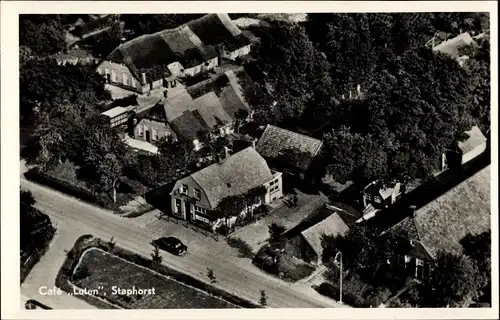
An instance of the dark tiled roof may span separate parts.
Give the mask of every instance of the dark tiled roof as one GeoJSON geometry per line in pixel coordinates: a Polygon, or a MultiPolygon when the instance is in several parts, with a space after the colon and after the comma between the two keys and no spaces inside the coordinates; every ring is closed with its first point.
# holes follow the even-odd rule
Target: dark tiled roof
{"type": "Polygon", "coordinates": [[[438,250],[448,250],[454,252],[461,252],[462,248],[459,242],[469,233],[476,234],[490,229],[491,222],[490,193],[490,167],[488,166],[453,188],[438,198],[417,210],[413,216],[408,217],[388,230],[397,232],[402,235],[408,234],[409,237],[419,241],[426,247],[431,254],[435,256],[438,250]]]}
{"type": "Polygon", "coordinates": [[[137,118],[141,119],[145,118],[163,122],[166,122],[167,120],[164,108],[162,104],[157,104],[153,106],[154,107],[144,109],[137,113],[137,118]]]}
{"type": "Polygon", "coordinates": [[[256,146],[257,151],[265,157],[272,159],[281,160],[302,170],[307,170],[314,158],[318,153],[322,145],[322,141],[313,138],[305,135],[294,132],[271,125],[268,125],[259,140],[256,146]]]}
{"type": "Polygon", "coordinates": [[[237,26],[231,20],[227,14],[209,14],[199,19],[188,22],[189,27],[200,39],[205,45],[213,46],[222,45],[229,51],[233,51],[250,44],[249,39],[243,35],[237,26]]]}
{"type": "Polygon", "coordinates": [[[197,138],[200,132],[205,132],[209,130],[209,128],[205,126],[200,116],[190,111],[186,111],[180,116],[176,118],[170,122],[172,128],[176,133],[176,134],[185,138],[193,140],[197,138]]]}
{"type": "Polygon", "coordinates": [[[247,101],[245,99],[244,94],[245,90],[248,90],[255,86],[253,82],[246,73],[243,68],[237,68],[239,69],[229,71],[215,79],[210,79],[191,86],[187,88],[188,93],[194,98],[199,97],[209,92],[214,92],[219,98],[224,109],[231,117],[234,121],[236,118],[236,113],[240,110],[245,110],[249,112],[250,108],[247,101]]]}
{"type": "Polygon", "coordinates": [[[194,100],[189,107],[189,109],[194,111],[198,111],[206,126],[211,129],[215,128],[217,125],[221,125],[230,123],[234,120],[230,117],[224,109],[219,99],[214,92],[210,92],[194,100]]]}
{"type": "Polygon", "coordinates": [[[191,174],[191,178],[197,182],[206,194],[213,210],[223,198],[231,196],[240,195],[255,187],[257,187],[271,180],[273,175],[266,162],[251,146],[228,157],[221,162],[213,164],[201,170],[191,174]]]}
{"type": "Polygon", "coordinates": [[[480,127],[474,126],[471,130],[466,132],[466,133],[469,137],[464,141],[458,143],[458,146],[464,155],[465,154],[471,151],[480,145],[486,142],[488,140],[487,139],[483,134],[479,128],[480,127]]]}

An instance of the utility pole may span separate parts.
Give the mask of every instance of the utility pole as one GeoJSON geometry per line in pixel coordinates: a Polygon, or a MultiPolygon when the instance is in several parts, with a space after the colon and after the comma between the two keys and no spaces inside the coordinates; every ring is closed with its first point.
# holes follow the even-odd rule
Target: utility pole
{"type": "Polygon", "coordinates": [[[343,266],[342,261],[342,253],[340,250],[335,256],[334,260],[337,261],[337,257],[340,256],[340,260],[339,258],[340,264],[340,275],[339,280],[340,278],[339,297],[339,301],[342,305],[342,285],[343,277],[342,270],[343,266]]]}
{"type": "Polygon", "coordinates": [[[115,178],[113,182],[113,203],[116,203],[116,182],[118,181],[119,177],[117,178],[115,178]]]}

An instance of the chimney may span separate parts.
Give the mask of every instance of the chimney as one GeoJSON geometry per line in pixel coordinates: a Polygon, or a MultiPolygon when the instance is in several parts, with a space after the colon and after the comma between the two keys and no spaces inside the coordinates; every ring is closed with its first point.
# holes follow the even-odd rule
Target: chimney
{"type": "Polygon", "coordinates": [[[143,84],[146,84],[147,83],[146,78],[146,74],[145,73],[141,73],[142,77],[143,84]]]}
{"type": "Polygon", "coordinates": [[[412,219],[415,215],[416,210],[416,206],[415,205],[411,205],[409,208],[410,217],[412,217],[412,219]]]}
{"type": "Polygon", "coordinates": [[[254,139],[251,141],[251,145],[253,149],[254,148],[255,150],[256,146],[256,139],[254,139]]]}

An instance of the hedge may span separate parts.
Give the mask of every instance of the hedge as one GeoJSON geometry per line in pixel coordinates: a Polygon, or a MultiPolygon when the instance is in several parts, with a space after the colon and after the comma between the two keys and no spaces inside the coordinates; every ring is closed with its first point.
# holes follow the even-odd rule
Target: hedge
{"type": "MultiPolygon", "coordinates": [[[[67,256],[61,268],[58,273],[55,281],[55,285],[59,288],[66,292],[71,293],[73,292],[73,287],[70,282],[70,279],[74,269],[77,265],[80,257],[83,252],[88,248],[90,243],[89,240],[93,238],[93,235],[83,235],[76,240],[75,244],[71,250],[67,254],[67,256]]],[[[96,297],[89,295],[79,295],[78,298],[80,298],[88,303],[97,307],[100,309],[120,309],[112,304],[107,303],[96,297]]]]}
{"type": "Polygon", "coordinates": [[[99,201],[98,197],[89,191],[84,189],[80,187],[75,186],[65,181],[56,178],[45,173],[41,171],[37,168],[33,168],[28,171],[24,174],[25,178],[31,181],[39,183],[61,192],[77,198],[84,201],[97,206],[103,207],[103,204],[99,201]]]}
{"type": "MultiPolygon", "coordinates": [[[[318,286],[314,289],[319,293],[333,299],[339,302],[340,294],[339,287],[326,282],[323,282],[318,286]]],[[[342,301],[343,303],[347,304],[356,308],[371,308],[370,304],[363,299],[360,298],[347,292],[343,292],[342,301]]]]}
{"type": "Polygon", "coordinates": [[[242,308],[262,308],[262,307],[250,301],[218,288],[195,278],[189,275],[185,274],[161,264],[154,263],[149,259],[116,246],[112,251],[112,253],[119,257],[155,271],[190,286],[194,287],[218,297],[242,308]]]}
{"type": "MultiPolygon", "coordinates": [[[[211,285],[186,274],[180,272],[170,268],[165,265],[156,263],[149,259],[120,247],[116,245],[110,246],[108,242],[105,242],[98,238],[88,241],[93,238],[91,235],[84,235],[77,240],[73,248],[68,252],[68,256],[60,270],[56,279],[56,286],[67,292],[73,292],[73,288],[69,282],[69,278],[77,264],[82,253],[89,248],[96,247],[121,258],[164,275],[187,285],[191,286],[218,297],[242,308],[263,308],[257,304],[211,285]]],[[[116,309],[116,307],[92,296],[83,295],[82,298],[88,302],[100,308],[107,309],[111,308],[116,309]]]]}

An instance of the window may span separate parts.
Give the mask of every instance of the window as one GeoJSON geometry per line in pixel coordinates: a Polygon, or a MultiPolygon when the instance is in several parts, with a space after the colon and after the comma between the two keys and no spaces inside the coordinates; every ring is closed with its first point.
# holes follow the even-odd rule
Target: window
{"type": "Polygon", "coordinates": [[[193,205],[195,213],[204,214],[208,213],[206,212],[208,211],[204,208],[198,207],[200,206],[193,205]]]}
{"type": "Polygon", "coordinates": [[[275,183],[275,181],[272,181],[270,184],[270,186],[273,186],[275,183]]]}
{"type": "Polygon", "coordinates": [[[136,86],[136,82],[135,78],[132,77],[131,80],[131,86],[135,88],[136,86]]]}
{"type": "Polygon", "coordinates": [[[210,220],[207,218],[200,216],[196,214],[195,215],[195,219],[198,221],[208,224],[210,224],[210,220]]]}
{"type": "Polygon", "coordinates": [[[194,197],[199,200],[201,199],[201,192],[200,190],[195,188],[194,191],[194,197]]]}
{"type": "Polygon", "coordinates": [[[175,213],[180,213],[181,211],[181,200],[179,199],[175,199],[175,213]]]}
{"type": "Polygon", "coordinates": [[[156,128],[153,128],[152,131],[152,140],[156,141],[158,138],[158,132],[156,128]]]}
{"type": "Polygon", "coordinates": [[[123,84],[127,86],[129,85],[128,81],[128,77],[127,74],[123,73],[122,75],[123,79],[123,84]]]}
{"type": "Polygon", "coordinates": [[[107,68],[105,68],[105,74],[109,74],[109,69],[107,68]]]}
{"type": "Polygon", "coordinates": [[[138,128],[138,136],[141,137],[143,136],[143,126],[139,125],[138,128]]]}
{"type": "Polygon", "coordinates": [[[181,194],[189,195],[188,194],[188,185],[182,184],[180,190],[181,194]]]}
{"type": "Polygon", "coordinates": [[[416,265],[419,266],[424,266],[424,261],[420,259],[416,258],[415,261],[416,259],[416,265]]]}

